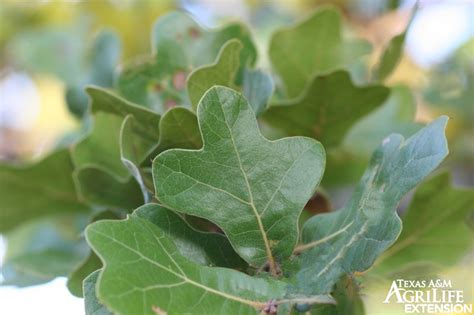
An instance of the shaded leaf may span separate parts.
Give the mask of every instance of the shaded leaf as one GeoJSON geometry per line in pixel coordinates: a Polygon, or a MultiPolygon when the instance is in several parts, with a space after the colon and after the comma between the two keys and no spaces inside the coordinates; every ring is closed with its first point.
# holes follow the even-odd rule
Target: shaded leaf
{"type": "Polygon", "coordinates": [[[326,75],[315,77],[301,97],[275,104],[269,107],[262,117],[268,123],[275,128],[282,130],[288,135],[299,135],[311,137],[319,140],[326,148],[338,145],[355,122],[382,104],[389,94],[389,89],[379,85],[374,85],[362,87],[355,86],[352,82],[348,73],[344,71],[339,71],[326,75]]]}
{"type": "Polygon", "coordinates": [[[359,58],[371,52],[370,44],[361,40],[349,42],[342,39],[342,28],[339,12],[332,8],[325,8],[315,12],[306,19],[291,27],[277,31],[273,35],[270,42],[269,55],[273,66],[281,78],[286,88],[287,97],[292,98],[300,95],[306,85],[314,76],[341,68],[346,69],[355,64],[359,58]]]}
{"type": "Polygon", "coordinates": [[[129,172],[120,159],[120,153],[119,134],[123,119],[122,117],[103,112],[99,112],[94,117],[93,127],[89,135],[74,146],[72,150],[72,156],[76,168],[97,167],[109,173],[114,174],[117,178],[122,179],[129,177],[129,172]]]}
{"type": "Polygon", "coordinates": [[[133,178],[123,181],[119,180],[115,177],[102,169],[93,167],[86,167],[75,170],[74,173],[74,178],[79,192],[82,197],[90,203],[107,207],[122,209],[129,211],[144,203],[143,196],[140,186],[133,178]]]}
{"type": "Polygon", "coordinates": [[[9,231],[4,235],[7,242],[7,249],[1,267],[2,285],[28,286],[47,282],[59,276],[66,276],[74,267],[79,262],[87,255],[87,247],[86,243],[78,238],[80,231],[85,228],[86,223],[85,214],[62,214],[53,216],[46,217],[23,224],[15,229],[9,231]]]}
{"type": "Polygon", "coordinates": [[[242,81],[243,67],[253,65],[256,59],[256,50],[248,30],[244,25],[236,23],[226,25],[222,28],[213,30],[206,30],[193,20],[188,14],[181,12],[173,12],[159,18],[153,29],[152,42],[153,56],[138,63],[132,64],[126,67],[121,74],[118,81],[118,87],[122,95],[133,101],[146,106],[157,112],[161,113],[177,105],[191,106],[186,91],[186,77],[194,68],[214,62],[222,46],[228,41],[235,38],[241,41],[244,48],[240,56],[240,67],[237,72],[237,82],[242,81]]]}
{"type": "Polygon", "coordinates": [[[88,276],[84,281],[84,286],[83,290],[84,292],[85,314],[88,315],[112,315],[112,313],[102,304],[100,302],[97,298],[96,293],[96,283],[97,283],[100,271],[98,270],[88,276]]]}
{"type": "Polygon", "coordinates": [[[200,150],[185,150],[173,149],[163,152],[154,160],[153,173],[157,198],[166,206],[178,212],[189,214],[207,219],[216,224],[224,231],[238,254],[253,266],[260,267],[268,262],[273,273],[277,272],[275,258],[279,260],[289,256],[297,240],[297,220],[302,209],[315,190],[322,176],[325,162],[325,153],[321,145],[312,139],[300,137],[282,139],[272,142],[265,139],[260,133],[254,113],[246,101],[239,93],[224,87],[214,87],[206,93],[198,107],[198,119],[205,146],[200,150]]]}
{"type": "Polygon", "coordinates": [[[91,202],[102,205],[121,208],[130,210],[142,203],[135,203],[149,196],[137,165],[143,162],[158,143],[159,136],[158,132],[160,116],[147,109],[127,101],[103,89],[90,87],[87,91],[91,98],[91,110],[94,115],[94,126],[91,133],[73,148],[72,152],[77,170],[75,178],[84,198],[91,202]],[[138,198],[136,191],[137,187],[141,188],[142,198],[138,198]],[[94,183],[94,174],[98,174],[98,181],[94,183]],[[137,180],[138,185],[132,181],[137,180]],[[99,186],[107,184],[112,186],[99,186]]]}
{"type": "Polygon", "coordinates": [[[396,207],[403,196],[440,164],[448,152],[444,131],[447,123],[447,117],[441,117],[430,124],[405,141],[401,135],[394,134],[384,140],[374,154],[367,170],[362,178],[351,199],[343,209],[327,214],[318,215],[307,221],[302,232],[304,245],[297,247],[297,251],[301,253],[299,260],[301,268],[295,276],[296,285],[292,288],[294,294],[321,294],[329,292],[336,281],[344,274],[368,269],[374,262],[376,258],[396,240],[401,230],[401,221],[396,212],[396,207]]]}
{"type": "MultiPolygon", "coordinates": [[[[89,251],[88,255],[75,268],[68,277],[67,286],[70,293],[78,297],[83,297],[83,281],[88,275],[102,267],[102,263],[95,253],[89,251]]],[[[114,212],[109,210],[105,210],[94,215],[90,221],[92,223],[100,220],[109,219],[117,219],[119,218],[118,214],[114,212]]]]}
{"type": "Polygon", "coordinates": [[[191,149],[198,149],[202,147],[202,140],[200,134],[199,127],[196,115],[189,110],[184,108],[173,108],[164,114],[160,123],[160,133],[159,144],[155,152],[162,152],[168,149],[174,148],[191,149]]]}
{"type": "Polygon", "coordinates": [[[160,228],[160,230],[164,233],[171,239],[178,249],[181,255],[196,263],[203,265],[245,269],[246,264],[234,251],[226,237],[222,234],[197,231],[190,226],[177,214],[167,209],[156,204],[147,204],[137,209],[132,215],[143,218],[148,220],[160,228]]]}
{"type": "Polygon", "coordinates": [[[0,165],[0,232],[6,231],[22,223],[33,219],[52,214],[82,212],[88,211],[88,207],[78,199],[72,178],[73,167],[71,161],[68,150],[61,150],[51,154],[40,161],[29,166],[22,167],[18,167],[7,165],[0,165]]]}
{"type": "Polygon", "coordinates": [[[406,213],[403,217],[403,229],[396,243],[382,255],[376,263],[376,268],[370,272],[381,272],[389,274],[410,264],[424,262],[428,262],[444,266],[449,266],[457,262],[472,246],[472,238],[473,234],[467,223],[468,216],[474,209],[474,190],[465,188],[452,188],[449,173],[442,173],[429,180],[418,188],[406,213]]]}

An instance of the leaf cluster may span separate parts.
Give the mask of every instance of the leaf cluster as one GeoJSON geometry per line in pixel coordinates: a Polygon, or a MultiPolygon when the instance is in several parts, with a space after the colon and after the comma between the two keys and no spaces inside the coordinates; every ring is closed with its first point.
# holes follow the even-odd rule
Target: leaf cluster
{"type": "MultiPolygon", "coordinates": [[[[237,22],[212,31],[202,27],[186,14],[177,11],[160,18],[153,29],[152,54],[124,65],[113,90],[90,85],[86,90],[90,101],[84,115],[85,132],[67,148],[61,149],[28,167],[0,166],[0,232],[5,232],[10,245],[3,273],[7,284],[27,285],[47,281],[56,276],[69,274],[68,287],[73,294],[85,297],[86,314],[291,314],[301,312],[316,314],[363,314],[363,307],[355,274],[374,268],[381,275],[426,256],[436,263],[446,262],[435,250],[421,249],[414,238],[441,240],[433,225],[455,226],[460,240],[470,233],[462,220],[473,201],[471,192],[451,188],[446,173],[433,178],[419,188],[404,220],[406,228],[402,233],[402,222],[396,208],[404,196],[439,166],[449,152],[444,133],[448,117],[441,117],[424,127],[414,122],[414,103],[409,90],[404,86],[386,87],[383,82],[399,60],[404,36],[395,37],[376,67],[361,78],[357,70],[371,49],[367,41],[343,39],[340,14],[332,8],[323,8],[296,25],[277,31],[271,38],[269,53],[273,73],[255,67],[258,53],[249,28],[237,22]],[[343,208],[309,217],[304,205],[323,187],[357,182],[353,195],[343,208]],[[54,236],[40,234],[44,220],[55,223],[54,236]],[[419,230],[415,228],[418,215],[433,223],[419,230]],[[26,245],[31,238],[52,240],[52,244],[26,245]],[[442,214],[444,220],[430,220],[436,207],[442,214]],[[45,259],[56,262],[59,266],[44,266],[45,259]],[[84,235],[91,250],[85,247],[84,235]]],[[[449,257],[462,256],[469,244],[461,241],[449,257]]]]}

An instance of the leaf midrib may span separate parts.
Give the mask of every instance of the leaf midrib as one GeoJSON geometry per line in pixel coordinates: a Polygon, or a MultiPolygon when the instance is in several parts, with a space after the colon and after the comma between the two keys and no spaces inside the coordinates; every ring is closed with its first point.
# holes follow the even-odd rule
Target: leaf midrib
{"type": "Polygon", "coordinates": [[[223,297],[227,299],[233,300],[237,302],[251,306],[255,308],[260,308],[264,307],[266,303],[262,302],[255,301],[249,300],[233,295],[223,292],[217,290],[199,283],[187,277],[185,273],[164,247],[160,240],[156,236],[147,225],[147,228],[157,242],[159,246],[163,249],[165,253],[171,260],[175,265],[181,272],[181,274],[174,271],[166,267],[154,260],[146,256],[140,252],[124,243],[106,234],[96,230],[94,232],[109,240],[118,244],[148,262],[165,271],[170,273],[188,283],[191,285],[198,287],[206,291],[223,297]]]}
{"type": "MultiPolygon", "coordinates": [[[[232,130],[229,125],[227,118],[221,106],[219,108],[221,109],[224,117],[224,121],[227,128],[229,132],[233,147],[238,161],[239,167],[241,171],[245,181],[248,192],[250,198],[249,203],[255,216],[257,220],[258,227],[263,239],[266,253],[268,261],[272,274],[276,275],[275,261],[273,256],[268,238],[261,219],[260,215],[257,210],[254,202],[253,195],[247,175],[243,168],[243,165],[241,160],[240,153],[237,148],[232,130]]],[[[220,98],[218,93],[216,93],[217,98],[220,104],[224,104],[223,103],[220,98]]]]}

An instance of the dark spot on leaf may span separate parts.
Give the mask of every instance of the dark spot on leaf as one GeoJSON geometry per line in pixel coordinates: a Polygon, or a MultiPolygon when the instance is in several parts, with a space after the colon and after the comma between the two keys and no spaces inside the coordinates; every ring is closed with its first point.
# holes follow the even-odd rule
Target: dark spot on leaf
{"type": "Polygon", "coordinates": [[[193,39],[195,39],[201,36],[201,32],[196,28],[194,27],[190,27],[192,28],[189,28],[188,32],[189,36],[193,39]]]}

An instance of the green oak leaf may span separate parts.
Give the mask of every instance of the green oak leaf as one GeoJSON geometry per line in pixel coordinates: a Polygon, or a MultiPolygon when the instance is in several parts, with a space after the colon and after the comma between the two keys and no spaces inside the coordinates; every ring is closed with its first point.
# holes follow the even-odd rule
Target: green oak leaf
{"type": "Polygon", "coordinates": [[[4,236],[7,243],[7,249],[0,268],[2,279],[1,285],[30,286],[50,281],[57,277],[67,275],[85,256],[87,252],[87,244],[78,238],[79,233],[86,227],[86,214],[69,214],[57,214],[30,221],[6,232],[4,236]]]}
{"type": "Polygon", "coordinates": [[[316,75],[342,68],[346,69],[355,64],[361,57],[371,52],[370,44],[361,40],[344,42],[342,38],[342,29],[339,12],[332,8],[324,8],[313,13],[308,18],[297,24],[288,28],[279,30],[272,36],[269,51],[269,55],[273,66],[285,85],[287,97],[292,98],[299,95],[310,80],[316,75]]]}
{"type": "Polygon", "coordinates": [[[176,107],[166,112],[163,116],[160,122],[160,133],[158,146],[154,152],[156,153],[154,157],[159,153],[172,148],[193,149],[198,149],[202,147],[202,140],[200,134],[199,127],[196,115],[188,109],[180,107],[176,107]]]}
{"type": "MultiPolygon", "coordinates": [[[[70,293],[78,297],[83,297],[83,281],[88,275],[102,267],[102,264],[99,258],[91,251],[89,251],[88,255],[84,258],[68,276],[67,287],[70,293]]],[[[118,213],[109,210],[105,210],[100,212],[96,214],[91,218],[89,222],[95,222],[100,220],[109,219],[119,219],[120,217],[118,213]]]]}
{"type": "Polygon", "coordinates": [[[141,137],[137,137],[134,131],[139,122],[131,115],[127,115],[122,124],[120,132],[120,160],[139,185],[141,189],[145,203],[149,202],[151,198],[151,192],[147,185],[146,181],[144,177],[145,175],[140,167],[141,163],[152,153],[157,142],[153,140],[141,137]]]}
{"type": "Polygon", "coordinates": [[[416,191],[411,204],[402,218],[403,222],[403,229],[396,243],[382,255],[376,263],[376,267],[370,271],[389,274],[410,264],[422,262],[428,262],[443,266],[449,266],[457,262],[472,246],[472,238],[473,234],[467,223],[468,216],[474,209],[474,190],[467,188],[452,188],[449,173],[443,173],[434,177],[420,186],[416,191]]]}
{"type": "Polygon", "coordinates": [[[97,298],[96,293],[96,283],[97,283],[100,271],[96,269],[96,271],[92,273],[84,280],[83,289],[84,294],[85,314],[88,315],[113,315],[113,313],[108,310],[97,298]]]}
{"type": "Polygon", "coordinates": [[[91,133],[80,142],[73,147],[72,154],[76,168],[90,167],[92,166],[100,168],[115,176],[118,180],[126,180],[133,174],[122,161],[121,150],[121,132],[123,128],[122,123],[126,117],[131,115],[138,122],[128,129],[130,133],[127,137],[127,139],[133,138],[133,142],[137,153],[136,160],[143,161],[158,141],[159,137],[158,132],[160,116],[147,109],[127,101],[106,90],[94,87],[90,87],[86,88],[91,100],[91,111],[94,115],[94,125],[91,133]]]}
{"type": "Polygon", "coordinates": [[[395,242],[401,231],[401,221],[396,212],[396,207],[402,197],[441,163],[448,153],[448,149],[444,132],[447,122],[447,117],[441,117],[425,127],[407,140],[400,135],[394,134],[386,138],[375,152],[366,171],[349,202],[341,210],[326,214],[318,215],[307,221],[302,232],[303,245],[296,248],[301,269],[294,276],[295,284],[292,288],[292,294],[305,295],[322,294],[330,292],[335,282],[344,274],[368,269],[379,255],[395,242]]]}
{"type": "Polygon", "coordinates": [[[160,116],[149,110],[127,101],[106,90],[90,86],[87,91],[91,99],[91,111],[94,116],[94,126],[91,133],[80,142],[73,147],[72,152],[76,168],[75,174],[76,184],[85,199],[93,203],[113,207],[117,207],[130,210],[143,203],[143,198],[148,198],[148,193],[140,175],[140,171],[136,166],[142,163],[154,149],[159,140],[159,129],[160,116]],[[141,188],[141,199],[136,195],[137,187],[141,188]],[[95,182],[94,174],[98,176],[99,181],[95,182]],[[142,200],[139,204],[136,200],[142,200]]]}
{"type": "Polygon", "coordinates": [[[242,269],[246,267],[245,263],[235,252],[225,236],[217,233],[203,232],[194,229],[179,215],[157,204],[147,204],[134,211],[133,216],[144,218],[155,224],[164,233],[170,238],[177,247],[181,254],[191,260],[201,265],[216,266],[242,269]]]}
{"type": "Polygon", "coordinates": [[[103,169],[91,166],[93,167],[84,167],[75,170],[73,176],[79,193],[83,199],[90,203],[112,208],[123,209],[129,211],[143,204],[144,201],[142,191],[138,183],[132,178],[125,180],[120,180],[103,169]]]}
{"type": "Polygon", "coordinates": [[[348,132],[340,146],[334,150],[328,151],[326,169],[322,184],[325,187],[334,187],[340,185],[355,184],[362,175],[364,171],[372,153],[383,140],[386,137],[392,133],[398,133],[408,138],[424,125],[415,122],[416,108],[416,103],[412,93],[406,86],[394,86],[391,89],[389,98],[379,107],[355,123],[348,132]]]}
{"type": "Polygon", "coordinates": [[[294,99],[280,102],[269,107],[262,117],[265,122],[291,136],[298,135],[312,137],[320,141],[327,148],[338,145],[355,122],[382,104],[389,95],[389,89],[380,85],[373,85],[361,87],[353,85],[349,73],[343,71],[337,71],[330,74],[315,77],[302,95],[294,99]]]}
{"type": "Polygon", "coordinates": [[[216,60],[213,64],[200,67],[194,70],[189,76],[187,82],[187,87],[189,98],[194,109],[196,109],[200,99],[204,95],[207,90],[216,85],[224,86],[242,91],[257,115],[264,110],[273,91],[273,83],[269,75],[260,70],[255,70],[245,69],[243,79],[241,86],[236,83],[236,75],[240,67],[240,56],[243,52],[243,46],[238,40],[234,39],[229,41],[222,47],[216,60]]]}
{"type": "Polygon", "coordinates": [[[24,222],[48,215],[64,213],[86,212],[88,208],[77,196],[72,176],[73,167],[68,150],[64,149],[55,152],[36,163],[28,166],[20,167],[9,165],[0,165],[0,232],[4,232],[24,222]]]}
{"type": "Polygon", "coordinates": [[[190,261],[180,254],[178,249],[164,232],[146,219],[135,216],[123,221],[104,221],[95,223],[87,228],[86,233],[89,244],[104,262],[104,268],[101,273],[97,287],[97,297],[111,310],[125,314],[155,314],[153,309],[158,308],[166,312],[196,314],[256,314],[257,309],[262,309],[268,300],[281,298],[285,284],[274,279],[258,279],[230,269],[202,266],[190,261]]]}
{"type": "Polygon", "coordinates": [[[256,49],[252,41],[250,32],[244,25],[236,23],[229,24],[219,29],[208,30],[203,28],[187,14],[182,12],[173,12],[159,18],[154,27],[152,37],[153,56],[126,66],[120,75],[118,81],[118,89],[126,98],[150,108],[161,113],[177,105],[191,106],[186,90],[186,77],[193,69],[213,62],[217,56],[222,46],[228,41],[234,38],[240,40],[244,47],[239,58],[240,67],[237,72],[236,82],[242,81],[244,67],[251,66],[256,62],[256,49]]]}
{"type": "Polygon", "coordinates": [[[305,204],[314,192],[322,176],[325,162],[325,154],[321,144],[312,139],[303,137],[286,138],[275,141],[269,141],[260,134],[255,115],[245,99],[237,92],[225,87],[214,87],[204,95],[198,107],[198,120],[204,143],[202,150],[188,150],[172,149],[159,154],[153,164],[153,175],[157,198],[167,207],[175,211],[204,218],[216,224],[225,232],[234,248],[247,262],[256,267],[262,267],[267,261],[273,274],[277,271],[276,261],[290,256],[298,236],[297,220],[305,204]]]}
{"type": "Polygon", "coordinates": [[[120,179],[129,177],[129,172],[120,159],[120,155],[119,134],[123,119],[122,117],[103,112],[98,112],[93,119],[93,127],[91,133],[73,147],[72,152],[73,161],[76,168],[81,168],[93,166],[99,167],[105,171],[115,175],[115,176],[120,179]]]}

